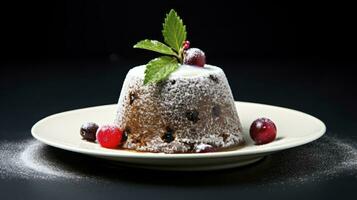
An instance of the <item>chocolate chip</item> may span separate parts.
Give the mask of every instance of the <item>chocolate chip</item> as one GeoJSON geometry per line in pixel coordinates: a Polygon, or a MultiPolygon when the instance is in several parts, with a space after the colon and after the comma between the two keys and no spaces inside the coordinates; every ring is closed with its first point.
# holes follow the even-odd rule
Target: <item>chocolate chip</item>
{"type": "Polygon", "coordinates": [[[137,94],[134,92],[130,92],[129,95],[129,104],[131,105],[134,101],[134,100],[138,98],[137,94]]]}
{"type": "Polygon", "coordinates": [[[175,141],[174,132],[171,128],[167,128],[167,129],[164,135],[162,136],[162,140],[167,143],[169,143],[173,141],[174,139],[175,141]]]}
{"type": "Polygon", "coordinates": [[[126,127],[124,130],[122,138],[122,142],[125,142],[127,140],[128,136],[131,132],[131,131],[130,127],[126,127]]]}
{"type": "Polygon", "coordinates": [[[171,84],[174,85],[176,82],[176,80],[171,80],[171,84]]]}
{"type": "Polygon", "coordinates": [[[213,75],[209,75],[209,78],[216,83],[219,83],[219,81],[217,77],[213,75]]]}
{"type": "Polygon", "coordinates": [[[184,142],[183,142],[188,148],[188,152],[193,152],[195,145],[194,143],[184,142]]]}
{"type": "Polygon", "coordinates": [[[221,113],[221,109],[219,105],[214,105],[216,106],[213,106],[212,110],[212,114],[214,118],[215,118],[219,117],[221,113]]]}
{"type": "Polygon", "coordinates": [[[226,142],[228,138],[228,135],[226,134],[221,134],[222,137],[224,142],[226,142]]]}
{"type": "Polygon", "coordinates": [[[192,123],[196,123],[200,118],[197,116],[199,116],[199,112],[196,110],[191,110],[186,112],[186,116],[188,120],[194,122],[192,123]]]}
{"type": "Polygon", "coordinates": [[[138,138],[134,138],[136,139],[132,139],[131,142],[132,143],[137,145],[140,144],[140,139],[138,138]]]}

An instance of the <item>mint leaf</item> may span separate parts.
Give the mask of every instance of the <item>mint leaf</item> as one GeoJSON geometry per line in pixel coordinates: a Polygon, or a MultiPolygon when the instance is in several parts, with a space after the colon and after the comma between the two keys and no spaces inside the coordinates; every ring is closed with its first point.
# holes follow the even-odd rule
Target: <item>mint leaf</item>
{"type": "Polygon", "coordinates": [[[179,52],[181,47],[183,43],[186,39],[187,34],[186,31],[186,27],[181,19],[173,9],[171,9],[169,13],[170,14],[167,14],[164,22],[163,27],[162,33],[164,38],[165,43],[169,45],[171,47],[178,52],[179,52]]]}
{"type": "Polygon", "coordinates": [[[149,83],[156,83],[161,81],[167,78],[172,72],[176,70],[179,66],[177,59],[175,57],[163,56],[162,57],[156,58],[152,60],[147,64],[145,72],[144,85],[145,85],[149,83]]]}
{"type": "Polygon", "coordinates": [[[136,48],[144,49],[153,51],[164,54],[170,55],[177,56],[177,55],[171,48],[164,44],[156,40],[151,40],[145,39],[147,40],[143,40],[134,45],[133,47],[136,48]]]}
{"type": "Polygon", "coordinates": [[[182,64],[183,56],[183,43],[186,39],[187,35],[185,26],[180,18],[172,8],[167,15],[163,24],[163,28],[162,33],[166,44],[160,42],[155,40],[143,40],[134,45],[134,48],[137,48],[149,50],[168,55],[151,60],[146,66],[145,72],[144,85],[151,83],[156,83],[161,81],[165,79],[180,66],[178,62],[179,60],[182,64]]]}

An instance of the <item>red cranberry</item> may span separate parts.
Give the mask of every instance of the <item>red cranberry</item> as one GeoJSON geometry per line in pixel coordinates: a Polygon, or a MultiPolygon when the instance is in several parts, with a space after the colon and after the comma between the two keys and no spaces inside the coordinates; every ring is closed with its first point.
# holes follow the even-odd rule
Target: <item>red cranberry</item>
{"type": "Polygon", "coordinates": [[[98,125],[94,123],[90,122],[88,123],[86,123],[81,126],[80,130],[80,134],[84,140],[90,141],[93,142],[96,140],[96,134],[98,127],[98,125]]]}
{"type": "Polygon", "coordinates": [[[167,143],[169,143],[175,140],[174,131],[174,130],[168,127],[165,134],[162,136],[162,140],[167,143]]]}
{"type": "Polygon", "coordinates": [[[97,139],[99,143],[102,147],[109,148],[116,148],[121,142],[122,137],[123,133],[117,126],[113,125],[104,125],[99,128],[97,132],[97,139]]]}
{"type": "Polygon", "coordinates": [[[186,50],[184,54],[184,64],[191,65],[199,66],[200,67],[204,67],[206,60],[205,55],[203,51],[197,48],[190,48],[186,50]]]}
{"type": "Polygon", "coordinates": [[[190,42],[187,40],[183,42],[183,49],[186,50],[190,47],[190,42]]]}
{"type": "Polygon", "coordinates": [[[250,129],[250,135],[257,145],[269,143],[276,139],[277,129],[274,123],[270,119],[266,118],[259,118],[252,123],[250,129]]]}

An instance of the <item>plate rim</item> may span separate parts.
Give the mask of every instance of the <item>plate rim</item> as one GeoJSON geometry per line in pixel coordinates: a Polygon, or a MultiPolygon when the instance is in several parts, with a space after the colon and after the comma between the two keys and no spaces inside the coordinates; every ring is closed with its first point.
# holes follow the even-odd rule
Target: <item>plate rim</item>
{"type": "Polygon", "coordinates": [[[314,141],[321,137],[325,134],[326,130],[326,125],[319,119],[311,115],[298,110],[283,107],[279,106],[271,105],[260,103],[249,102],[235,101],[235,105],[237,105],[239,111],[239,104],[247,104],[268,107],[276,109],[287,110],[295,113],[300,115],[304,115],[320,126],[320,130],[315,132],[310,137],[306,137],[302,140],[297,140],[275,146],[267,146],[270,144],[263,145],[259,145],[261,148],[242,151],[240,149],[229,151],[214,152],[201,154],[197,153],[168,154],[162,153],[138,152],[131,152],[128,154],[119,153],[123,151],[127,152],[129,151],[123,150],[115,149],[107,151],[99,151],[96,149],[85,149],[64,144],[55,142],[42,137],[36,133],[39,126],[46,122],[47,120],[75,112],[79,112],[85,110],[94,109],[98,109],[106,107],[114,107],[118,104],[111,104],[95,106],[70,110],[50,115],[40,120],[33,125],[31,129],[31,133],[34,138],[50,146],[69,151],[79,153],[100,157],[134,158],[157,159],[180,159],[203,158],[230,157],[258,155],[265,155],[270,154],[275,152],[292,148],[306,144],[314,141]]]}

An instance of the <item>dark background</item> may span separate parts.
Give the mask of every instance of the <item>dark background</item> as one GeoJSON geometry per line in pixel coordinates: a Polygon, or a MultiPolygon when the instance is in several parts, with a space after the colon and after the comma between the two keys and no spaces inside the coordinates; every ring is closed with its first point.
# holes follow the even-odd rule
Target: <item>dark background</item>
{"type": "MultiPolygon", "coordinates": [[[[318,117],[326,123],[329,134],[357,142],[355,128],[356,96],[354,67],[356,67],[356,8],[347,2],[291,1],[274,2],[270,1],[144,1],[91,1],[46,1],[2,2],[0,9],[1,26],[0,85],[1,140],[18,140],[31,137],[29,130],[36,121],[50,114],[67,110],[116,102],[126,73],[131,67],[145,63],[157,54],[132,48],[133,44],[144,38],[162,40],[161,27],[165,14],[173,7],[183,19],[188,31],[188,38],[193,46],[205,51],[208,63],[222,67],[226,73],[236,100],[256,102],[283,106],[303,111],[318,117]]],[[[128,191],[124,190],[126,182],[119,179],[107,186],[101,186],[84,183],[68,188],[66,184],[34,180],[23,182],[16,180],[5,180],[6,190],[5,197],[9,197],[16,191],[24,191],[16,194],[39,198],[42,196],[33,192],[30,188],[41,189],[57,193],[54,188],[63,187],[62,195],[66,197],[130,197],[128,191]]],[[[224,194],[224,183],[218,174],[215,178],[220,180],[220,186],[176,186],[161,188],[166,179],[160,177],[157,181],[162,184],[152,184],[148,181],[137,183],[135,195],[148,198],[158,198],[172,193],[172,198],[198,196],[216,199],[218,194],[222,196],[248,196],[252,193],[263,198],[265,194],[255,193],[254,184],[249,186],[249,192],[243,192],[240,185],[230,185],[224,194]]],[[[306,196],[313,194],[319,197],[330,197],[334,194],[353,195],[357,184],[356,178],[346,175],[324,183],[313,183],[317,191],[303,190],[302,194],[306,196]]],[[[281,191],[276,187],[267,187],[267,191],[281,191]]],[[[282,190],[289,191],[296,187],[287,186],[282,190]]],[[[209,174],[202,174],[207,181],[209,174]]],[[[144,175],[139,169],[136,173],[144,175]]],[[[184,182],[187,178],[176,181],[184,182]]]]}
{"type": "Polygon", "coordinates": [[[161,39],[161,27],[164,15],[172,8],[176,9],[187,25],[188,37],[193,46],[199,47],[207,53],[209,60],[227,58],[235,60],[279,59],[329,61],[354,61],[355,51],[351,51],[356,46],[355,15],[354,6],[345,2],[289,1],[277,2],[265,1],[143,1],[79,1],[19,2],[7,3],[1,7],[2,29],[2,49],[4,50],[2,62],[27,61],[37,62],[42,61],[63,61],[81,59],[90,59],[107,60],[111,54],[121,59],[132,59],[145,58],[144,53],[130,48],[138,41],[145,38],[161,39]]]}

